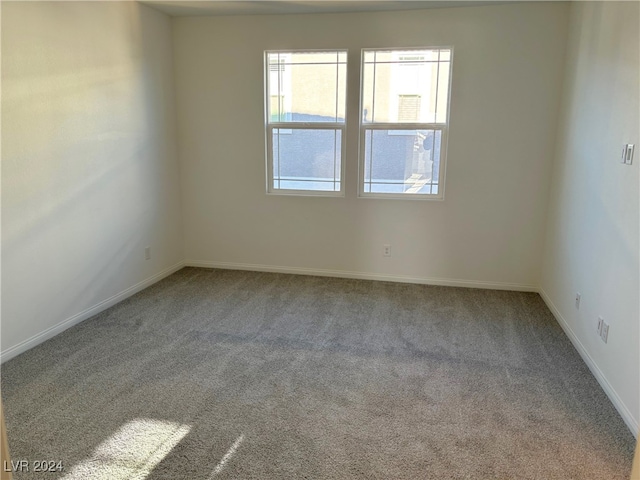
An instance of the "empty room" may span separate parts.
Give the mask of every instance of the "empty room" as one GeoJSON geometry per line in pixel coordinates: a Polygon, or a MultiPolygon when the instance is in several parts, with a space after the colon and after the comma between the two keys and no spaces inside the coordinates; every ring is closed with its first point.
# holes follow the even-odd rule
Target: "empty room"
{"type": "Polygon", "coordinates": [[[384,1],[2,1],[1,6],[1,319],[2,479],[112,480],[117,479],[640,479],[637,445],[640,416],[640,2],[384,1]]]}

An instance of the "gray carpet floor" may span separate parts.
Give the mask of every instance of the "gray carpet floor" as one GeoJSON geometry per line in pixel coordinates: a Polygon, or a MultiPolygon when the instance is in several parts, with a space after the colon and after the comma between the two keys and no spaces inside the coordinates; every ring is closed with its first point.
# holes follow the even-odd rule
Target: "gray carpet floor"
{"type": "Polygon", "coordinates": [[[628,479],[635,440],[538,294],[261,273],[185,268],[151,287],[2,365],[2,392],[13,460],[30,460],[31,472],[15,475],[19,479],[236,479],[628,479]],[[33,473],[34,460],[62,461],[64,472],[33,473]]]}

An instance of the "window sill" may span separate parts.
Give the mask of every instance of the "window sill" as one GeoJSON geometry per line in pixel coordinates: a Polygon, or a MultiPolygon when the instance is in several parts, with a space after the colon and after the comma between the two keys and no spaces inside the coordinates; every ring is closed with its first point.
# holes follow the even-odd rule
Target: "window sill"
{"type": "Polygon", "coordinates": [[[308,197],[322,197],[345,198],[345,192],[323,191],[301,190],[273,190],[265,192],[269,196],[286,196],[301,197],[299,196],[308,197]]]}
{"type": "Polygon", "coordinates": [[[442,194],[435,195],[433,194],[425,195],[427,194],[400,194],[378,193],[361,193],[357,194],[359,199],[396,200],[421,201],[444,201],[444,195],[442,194]]]}

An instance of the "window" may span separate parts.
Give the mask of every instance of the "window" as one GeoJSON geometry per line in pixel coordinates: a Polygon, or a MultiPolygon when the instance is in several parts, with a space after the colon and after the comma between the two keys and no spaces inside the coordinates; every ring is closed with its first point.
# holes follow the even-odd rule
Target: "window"
{"type": "Polygon", "coordinates": [[[431,48],[400,50],[376,49],[363,50],[362,63],[360,142],[360,168],[359,195],[365,197],[418,198],[442,198],[447,128],[452,48],[431,48]]]}
{"type": "Polygon", "coordinates": [[[265,52],[266,99],[265,106],[267,153],[267,189],[269,193],[332,195],[341,195],[344,190],[343,179],[344,164],[347,51],[299,51],[295,52],[265,52]]]}

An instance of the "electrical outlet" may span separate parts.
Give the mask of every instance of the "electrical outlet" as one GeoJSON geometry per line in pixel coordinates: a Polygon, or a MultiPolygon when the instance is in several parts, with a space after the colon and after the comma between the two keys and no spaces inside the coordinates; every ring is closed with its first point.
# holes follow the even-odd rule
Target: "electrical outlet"
{"type": "Polygon", "coordinates": [[[578,309],[580,308],[581,294],[578,292],[575,297],[575,305],[576,309],[578,309]]]}
{"type": "Polygon", "coordinates": [[[621,160],[621,163],[629,165],[631,165],[633,160],[634,149],[635,145],[633,144],[626,144],[623,148],[621,160]]]}
{"type": "Polygon", "coordinates": [[[391,255],[391,245],[389,244],[384,244],[383,247],[383,256],[388,257],[392,256],[391,255]]]}
{"type": "Polygon", "coordinates": [[[148,245],[146,248],[145,246],[145,260],[150,260],[151,256],[151,249],[148,245]]]}
{"type": "Polygon", "coordinates": [[[608,338],[609,325],[607,323],[603,322],[601,337],[605,344],[606,342],[607,344],[608,338]]]}
{"type": "Polygon", "coordinates": [[[597,330],[598,335],[601,336],[602,336],[602,332],[604,321],[605,320],[601,317],[598,317],[597,330]]]}

